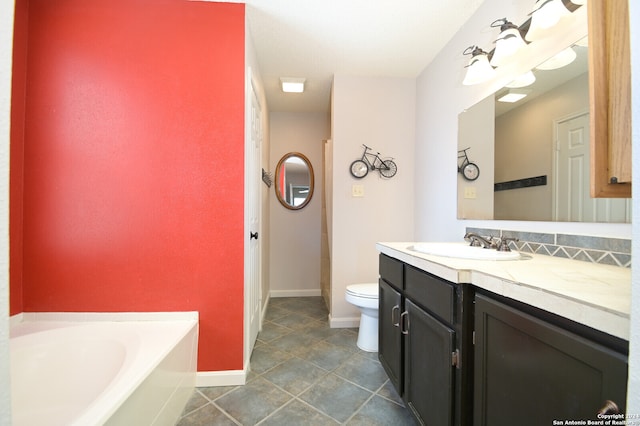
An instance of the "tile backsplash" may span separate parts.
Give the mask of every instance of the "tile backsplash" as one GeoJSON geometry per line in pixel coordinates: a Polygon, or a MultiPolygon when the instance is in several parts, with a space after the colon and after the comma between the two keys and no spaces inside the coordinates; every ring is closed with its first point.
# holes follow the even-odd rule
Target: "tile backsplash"
{"type": "Polygon", "coordinates": [[[473,228],[469,227],[466,232],[473,232],[483,236],[488,236],[512,238],[516,238],[517,242],[510,242],[511,247],[525,253],[533,253],[566,258],[582,261],[625,267],[629,268],[631,264],[631,239],[626,239],[564,234],[528,232],[482,228],[473,228]]]}

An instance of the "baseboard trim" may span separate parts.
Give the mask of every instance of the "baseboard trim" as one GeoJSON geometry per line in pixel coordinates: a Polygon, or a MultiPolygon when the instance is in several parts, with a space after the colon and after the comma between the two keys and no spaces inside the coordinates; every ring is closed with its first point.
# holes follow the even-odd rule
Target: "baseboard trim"
{"type": "Polygon", "coordinates": [[[321,290],[319,289],[305,290],[302,289],[298,290],[270,290],[270,297],[276,298],[285,297],[308,297],[321,296],[321,290]]]}
{"type": "Polygon", "coordinates": [[[227,371],[200,371],[196,373],[196,387],[230,386],[244,385],[246,382],[247,374],[247,370],[229,370],[227,371]]]}
{"type": "Polygon", "coordinates": [[[355,328],[359,327],[360,321],[360,317],[349,317],[335,318],[329,315],[329,322],[330,328],[355,328]]]}

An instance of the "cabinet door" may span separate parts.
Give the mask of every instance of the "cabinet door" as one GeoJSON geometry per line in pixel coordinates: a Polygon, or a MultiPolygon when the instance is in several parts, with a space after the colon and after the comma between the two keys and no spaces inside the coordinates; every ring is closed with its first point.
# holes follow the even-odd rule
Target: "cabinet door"
{"type": "Polygon", "coordinates": [[[404,328],[408,333],[405,337],[405,389],[404,400],[416,418],[423,424],[434,426],[447,426],[452,424],[453,419],[454,371],[452,364],[452,356],[455,344],[455,332],[409,300],[405,300],[405,309],[408,314],[408,320],[402,319],[405,321],[404,328]]]}
{"type": "Polygon", "coordinates": [[[631,198],[632,167],[631,162],[632,137],[631,128],[631,87],[630,40],[628,0],[600,0],[588,2],[589,30],[589,75],[591,131],[591,196],[598,198],[631,198]]]}
{"type": "Polygon", "coordinates": [[[554,420],[596,420],[596,412],[609,400],[616,402],[623,413],[625,408],[627,373],[627,360],[625,356],[511,307],[481,295],[477,295],[475,310],[476,344],[475,348],[474,403],[474,425],[500,426],[505,425],[552,425],[554,420]]]}
{"type": "Polygon", "coordinates": [[[399,325],[402,306],[400,293],[387,284],[384,280],[380,279],[379,284],[379,359],[386,372],[398,393],[402,396],[402,372],[401,368],[402,354],[402,336],[399,325]]]}

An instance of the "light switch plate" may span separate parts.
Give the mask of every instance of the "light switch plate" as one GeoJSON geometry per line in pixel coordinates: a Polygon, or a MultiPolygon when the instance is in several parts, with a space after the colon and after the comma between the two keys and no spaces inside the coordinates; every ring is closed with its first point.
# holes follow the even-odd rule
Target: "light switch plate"
{"type": "Polygon", "coordinates": [[[476,199],[476,187],[470,186],[466,186],[464,189],[464,198],[467,199],[476,199]]]}
{"type": "Polygon", "coordinates": [[[364,197],[364,187],[363,185],[355,184],[352,187],[352,196],[355,197],[364,197]]]}

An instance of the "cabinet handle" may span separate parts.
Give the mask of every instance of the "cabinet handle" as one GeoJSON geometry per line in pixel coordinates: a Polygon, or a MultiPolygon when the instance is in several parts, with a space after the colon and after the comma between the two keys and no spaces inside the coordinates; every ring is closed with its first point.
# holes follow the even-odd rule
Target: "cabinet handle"
{"type": "Polygon", "coordinates": [[[604,406],[599,410],[597,414],[619,414],[619,408],[616,403],[610,400],[607,400],[604,406]]]}
{"type": "Polygon", "coordinates": [[[400,319],[401,317],[401,324],[400,328],[402,334],[407,335],[409,334],[409,323],[408,312],[406,311],[401,314],[400,319]],[[405,320],[406,317],[406,322],[405,320]]]}
{"type": "Polygon", "coordinates": [[[397,313],[398,313],[400,309],[399,305],[395,305],[392,309],[391,314],[391,321],[393,326],[398,327],[399,327],[399,320],[397,317],[397,313]]]}

